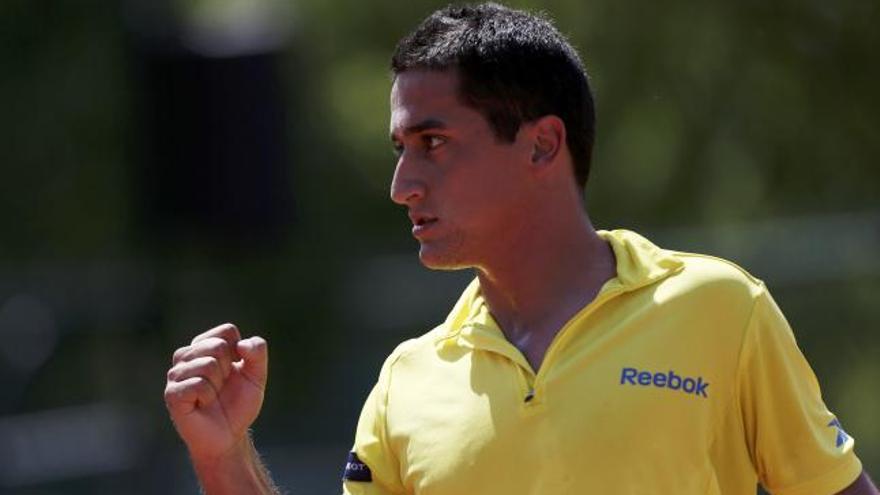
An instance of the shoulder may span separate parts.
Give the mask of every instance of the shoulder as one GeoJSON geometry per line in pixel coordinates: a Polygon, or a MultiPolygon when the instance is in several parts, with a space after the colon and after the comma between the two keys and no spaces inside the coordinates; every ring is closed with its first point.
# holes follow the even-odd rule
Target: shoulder
{"type": "Polygon", "coordinates": [[[402,362],[425,361],[430,359],[436,355],[435,347],[438,341],[442,339],[449,331],[447,323],[443,323],[418,337],[406,340],[400,343],[389,355],[386,359],[382,367],[382,373],[390,375],[391,371],[402,362]]]}
{"type": "Polygon", "coordinates": [[[752,297],[761,292],[763,286],[762,282],[734,263],[714,256],[664,249],[654,244],[649,240],[632,231],[620,230],[598,232],[611,246],[615,254],[617,266],[617,277],[624,286],[633,289],[643,289],[636,292],[654,294],[658,293],[676,296],[714,293],[720,295],[752,297]]]}
{"type": "Polygon", "coordinates": [[[691,253],[670,251],[669,254],[680,263],[678,270],[655,285],[647,287],[644,295],[654,308],[665,308],[678,312],[683,312],[701,321],[712,322],[717,333],[726,328],[732,335],[741,333],[751,318],[759,300],[766,296],[766,289],[763,282],[733,262],[713,256],[691,253]]]}
{"type": "Polygon", "coordinates": [[[467,321],[471,321],[487,312],[479,294],[479,284],[476,277],[464,290],[444,321],[429,331],[418,337],[407,340],[398,345],[387,358],[383,366],[383,371],[389,371],[401,363],[420,364],[428,364],[434,362],[437,358],[438,345],[447,338],[461,330],[467,321]]]}
{"type": "Polygon", "coordinates": [[[682,269],[674,276],[668,280],[688,293],[693,291],[704,292],[719,296],[728,296],[738,299],[753,300],[765,292],[766,288],[762,280],[754,276],[743,268],[731,261],[713,256],[686,252],[670,251],[672,255],[682,262],[682,269]]]}

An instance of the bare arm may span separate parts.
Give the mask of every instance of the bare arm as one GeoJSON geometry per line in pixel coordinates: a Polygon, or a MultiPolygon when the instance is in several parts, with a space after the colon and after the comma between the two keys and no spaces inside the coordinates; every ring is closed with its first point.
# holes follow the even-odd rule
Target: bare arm
{"type": "Polygon", "coordinates": [[[872,482],[866,472],[864,470],[859,477],[849,486],[845,489],[836,495],[878,495],[878,490],[872,482]]]}
{"type": "Polygon", "coordinates": [[[235,495],[242,494],[281,495],[280,491],[271,478],[270,474],[261,461],[249,435],[227,456],[213,461],[193,461],[195,469],[204,493],[210,495],[235,495]]]}
{"type": "Polygon", "coordinates": [[[224,324],[196,336],[190,344],[176,350],[167,377],[165,401],[176,429],[187,446],[197,475],[206,495],[279,495],[278,491],[260,460],[248,433],[249,428],[258,415],[262,405],[267,377],[268,354],[266,341],[259,337],[242,339],[238,329],[233,324],[224,324]]]}

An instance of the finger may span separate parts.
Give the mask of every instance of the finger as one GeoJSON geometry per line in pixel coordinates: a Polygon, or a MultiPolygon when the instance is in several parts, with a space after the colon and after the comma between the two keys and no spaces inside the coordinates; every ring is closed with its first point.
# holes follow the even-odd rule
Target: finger
{"type": "Polygon", "coordinates": [[[181,382],[193,377],[202,377],[207,379],[217,391],[221,390],[225,381],[223,370],[218,360],[212,356],[204,356],[179,363],[170,369],[167,374],[168,381],[181,382]]]}
{"type": "Polygon", "coordinates": [[[190,348],[190,346],[185,346],[179,348],[175,350],[172,356],[172,365],[173,365],[180,361],[184,353],[186,353],[190,348]]]}
{"type": "Polygon", "coordinates": [[[186,380],[178,382],[167,382],[164,396],[167,407],[172,416],[184,415],[192,413],[195,409],[208,406],[216,400],[217,396],[217,392],[208,380],[202,377],[193,377],[186,380]]]}
{"type": "Polygon", "coordinates": [[[238,353],[242,358],[242,362],[234,364],[239,367],[246,378],[261,388],[265,388],[267,380],[268,368],[268,345],[265,339],[255,336],[239,341],[237,347],[238,353]]]}
{"type": "Polygon", "coordinates": [[[236,350],[229,345],[227,341],[220,338],[213,337],[201,340],[195,344],[179,349],[175,352],[172,363],[175,366],[182,362],[189,361],[201,357],[209,356],[217,359],[221,367],[224,378],[228,376],[232,366],[232,362],[238,359],[238,354],[236,350]]]}
{"type": "Polygon", "coordinates": [[[215,337],[225,340],[234,348],[237,342],[241,340],[241,335],[238,328],[233,323],[224,323],[198,335],[192,340],[191,344],[194,344],[202,340],[215,337]]]}
{"type": "Polygon", "coordinates": [[[185,346],[177,349],[172,356],[172,364],[177,364],[189,351],[191,346],[202,341],[214,338],[222,339],[228,343],[232,353],[232,359],[237,361],[238,357],[235,348],[237,343],[241,338],[238,328],[234,324],[228,323],[217,326],[196,336],[191,342],[190,346],[185,346]]]}

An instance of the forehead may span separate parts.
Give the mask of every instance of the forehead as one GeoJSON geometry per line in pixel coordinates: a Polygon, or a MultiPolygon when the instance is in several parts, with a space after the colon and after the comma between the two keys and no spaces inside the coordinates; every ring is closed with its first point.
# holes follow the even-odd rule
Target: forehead
{"type": "Polygon", "coordinates": [[[408,70],[397,75],[392,86],[390,99],[391,111],[390,129],[392,134],[424,121],[438,121],[448,125],[453,125],[457,122],[473,118],[476,111],[461,103],[458,92],[459,86],[458,74],[453,70],[408,70]]]}

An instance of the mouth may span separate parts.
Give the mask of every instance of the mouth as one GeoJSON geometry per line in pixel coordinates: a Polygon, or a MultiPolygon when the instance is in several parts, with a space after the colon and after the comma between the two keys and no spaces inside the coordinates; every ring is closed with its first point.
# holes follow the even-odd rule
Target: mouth
{"type": "Polygon", "coordinates": [[[418,215],[420,216],[412,216],[411,218],[413,226],[412,229],[412,235],[418,238],[424,236],[430,229],[436,225],[439,220],[435,217],[424,216],[418,215]]]}

